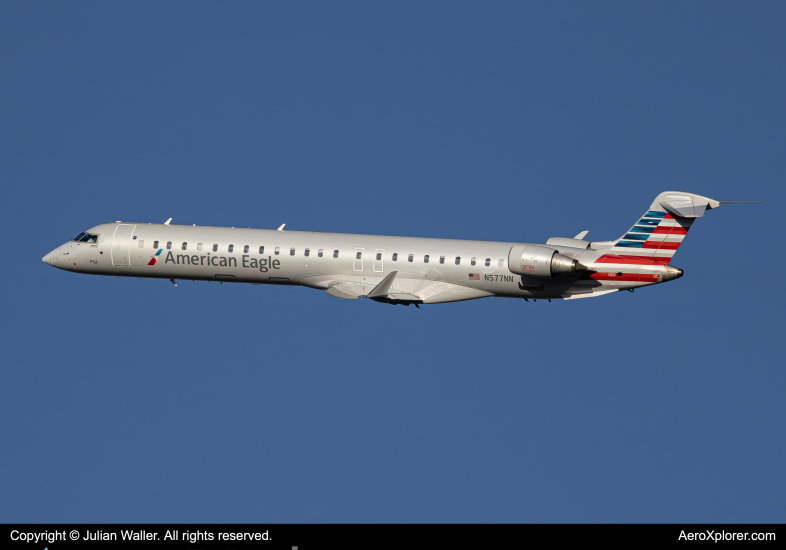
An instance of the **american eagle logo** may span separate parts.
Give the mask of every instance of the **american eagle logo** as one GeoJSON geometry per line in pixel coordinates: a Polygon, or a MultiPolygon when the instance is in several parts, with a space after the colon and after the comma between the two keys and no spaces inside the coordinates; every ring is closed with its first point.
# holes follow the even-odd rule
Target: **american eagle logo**
{"type": "Polygon", "coordinates": [[[151,259],[149,263],[147,265],[151,266],[156,264],[156,257],[160,255],[163,249],[159,249],[156,253],[151,259]]]}

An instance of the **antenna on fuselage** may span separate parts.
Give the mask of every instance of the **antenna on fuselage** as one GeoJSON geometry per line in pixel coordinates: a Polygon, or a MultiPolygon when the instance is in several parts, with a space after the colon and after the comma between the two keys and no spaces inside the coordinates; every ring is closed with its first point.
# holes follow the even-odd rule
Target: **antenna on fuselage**
{"type": "Polygon", "coordinates": [[[278,231],[282,231],[283,233],[284,229],[284,228],[286,224],[282,224],[277,230],[278,231]]]}
{"type": "Polygon", "coordinates": [[[169,225],[172,220],[172,218],[169,218],[165,223],[164,221],[164,225],[169,225]]]}

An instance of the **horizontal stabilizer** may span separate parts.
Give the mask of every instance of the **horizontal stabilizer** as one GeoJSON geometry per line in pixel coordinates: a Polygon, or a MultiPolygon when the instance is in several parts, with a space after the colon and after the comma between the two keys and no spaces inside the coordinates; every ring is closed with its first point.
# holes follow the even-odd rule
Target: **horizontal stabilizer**
{"type": "Polygon", "coordinates": [[[690,218],[703,217],[707,204],[694,204],[694,202],[689,199],[685,201],[674,200],[670,201],[664,201],[659,203],[665,210],[674,216],[684,218],[690,218]]]}

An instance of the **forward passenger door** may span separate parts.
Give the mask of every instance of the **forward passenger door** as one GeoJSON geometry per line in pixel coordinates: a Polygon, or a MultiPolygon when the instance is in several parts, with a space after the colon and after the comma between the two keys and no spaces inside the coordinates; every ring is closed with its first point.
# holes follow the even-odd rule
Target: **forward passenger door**
{"type": "Polygon", "coordinates": [[[121,224],[116,227],[111,248],[112,262],[113,266],[118,267],[130,267],[130,254],[131,238],[135,229],[135,225],[121,224]]]}

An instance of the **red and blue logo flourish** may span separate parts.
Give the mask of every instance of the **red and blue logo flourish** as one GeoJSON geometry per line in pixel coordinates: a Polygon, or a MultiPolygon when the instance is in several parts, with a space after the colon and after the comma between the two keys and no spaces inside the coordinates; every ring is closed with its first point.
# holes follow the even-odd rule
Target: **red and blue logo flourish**
{"type": "Polygon", "coordinates": [[[151,259],[149,263],[147,265],[151,266],[156,264],[156,257],[160,255],[163,250],[164,249],[159,249],[156,253],[151,259]]]}

